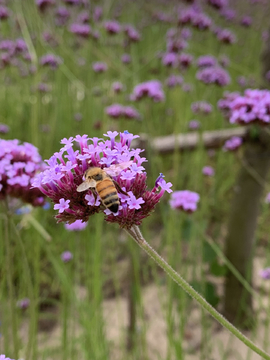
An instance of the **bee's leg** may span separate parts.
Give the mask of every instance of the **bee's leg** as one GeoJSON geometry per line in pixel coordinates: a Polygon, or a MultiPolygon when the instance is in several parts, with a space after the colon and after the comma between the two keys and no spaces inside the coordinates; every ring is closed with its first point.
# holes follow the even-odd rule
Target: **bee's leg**
{"type": "Polygon", "coordinates": [[[93,190],[95,189],[91,189],[91,191],[94,197],[95,201],[96,204],[97,199],[97,195],[95,191],[93,190]]]}
{"type": "Polygon", "coordinates": [[[123,190],[122,189],[118,183],[114,180],[112,179],[113,182],[118,192],[128,196],[128,193],[123,190]]]}

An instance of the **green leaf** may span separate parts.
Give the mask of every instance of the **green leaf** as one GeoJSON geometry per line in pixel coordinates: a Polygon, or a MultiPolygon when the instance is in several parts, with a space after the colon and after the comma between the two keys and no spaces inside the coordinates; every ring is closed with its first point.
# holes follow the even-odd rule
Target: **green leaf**
{"type": "Polygon", "coordinates": [[[224,265],[220,265],[216,259],[215,261],[211,263],[210,268],[210,273],[215,276],[219,277],[220,276],[225,276],[227,272],[227,267],[224,265]]]}
{"type": "Polygon", "coordinates": [[[217,257],[217,255],[215,251],[212,248],[207,242],[204,242],[203,247],[203,261],[206,262],[211,263],[215,261],[217,257]]]}
{"type": "Polygon", "coordinates": [[[218,304],[220,299],[219,298],[217,294],[215,285],[213,283],[209,282],[207,282],[205,288],[205,298],[214,308],[218,304]]]}

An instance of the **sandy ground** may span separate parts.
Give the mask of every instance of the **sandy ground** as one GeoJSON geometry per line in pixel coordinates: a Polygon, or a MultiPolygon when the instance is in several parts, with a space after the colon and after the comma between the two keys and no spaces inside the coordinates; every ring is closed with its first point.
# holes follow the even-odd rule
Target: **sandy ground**
{"type": "MultiPolygon", "coordinates": [[[[205,334],[201,334],[202,310],[194,303],[191,307],[185,327],[184,332],[183,347],[186,360],[193,360],[201,358],[212,360],[226,359],[233,360],[259,360],[261,357],[248,349],[244,344],[230,334],[230,332],[220,327],[210,316],[206,315],[209,325],[208,329],[205,334]],[[203,351],[206,356],[201,356],[203,351]]],[[[166,312],[166,293],[164,288],[152,284],[144,287],[143,292],[143,324],[138,324],[138,333],[143,329],[146,333],[146,346],[148,354],[148,359],[153,360],[164,359],[177,360],[172,353],[167,357],[168,346],[167,339],[166,312]]],[[[111,360],[122,359],[127,359],[123,352],[125,341],[125,335],[128,322],[127,298],[123,296],[116,299],[105,300],[103,304],[103,310],[106,327],[107,336],[111,345],[111,360]]],[[[255,290],[263,289],[262,295],[263,308],[255,301],[255,311],[257,312],[258,324],[254,333],[249,332],[245,332],[246,336],[251,339],[258,345],[265,348],[268,343],[268,351],[270,351],[270,329],[265,324],[270,320],[266,310],[270,311],[269,293],[270,287],[270,281],[261,280],[258,275],[259,271],[262,267],[262,258],[256,258],[254,264],[254,278],[255,290]]],[[[48,333],[43,333],[39,334],[39,343],[42,348],[60,346],[61,342],[61,326],[57,325],[48,333]]],[[[84,297],[85,290],[80,287],[79,292],[81,297],[84,297]]],[[[222,292],[222,281],[218,281],[219,292],[222,292]]]]}

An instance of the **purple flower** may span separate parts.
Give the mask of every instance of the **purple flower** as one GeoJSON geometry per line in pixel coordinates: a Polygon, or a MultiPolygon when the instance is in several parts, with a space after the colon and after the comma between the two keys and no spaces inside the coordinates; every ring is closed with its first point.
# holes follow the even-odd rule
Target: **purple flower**
{"type": "Polygon", "coordinates": [[[100,21],[100,18],[101,20],[103,14],[103,10],[101,6],[96,6],[94,9],[93,14],[93,18],[94,22],[96,22],[100,21]]]}
{"type": "Polygon", "coordinates": [[[232,44],[236,42],[236,38],[235,34],[233,34],[230,30],[226,29],[222,29],[218,30],[216,35],[217,35],[218,40],[219,40],[225,44],[232,44]]]}
{"type": "Polygon", "coordinates": [[[179,38],[173,39],[169,38],[171,39],[168,39],[166,48],[168,53],[175,52],[179,52],[187,48],[188,47],[188,43],[183,39],[179,38]]]}
{"type": "Polygon", "coordinates": [[[192,64],[193,60],[193,56],[189,54],[185,53],[183,53],[178,56],[179,65],[183,68],[187,68],[192,64]]]}
{"type": "Polygon", "coordinates": [[[121,59],[122,63],[127,64],[129,64],[131,61],[131,56],[128,54],[123,54],[121,57],[121,59]]]}
{"type": "Polygon", "coordinates": [[[227,93],[218,103],[219,108],[223,110],[228,118],[231,124],[235,124],[236,123],[244,125],[256,122],[262,124],[270,124],[270,90],[246,89],[243,96],[238,93],[227,93]]]}
{"type": "Polygon", "coordinates": [[[200,128],[201,124],[198,120],[191,120],[188,125],[189,129],[192,130],[196,130],[200,128]]]}
{"type": "Polygon", "coordinates": [[[105,28],[108,34],[112,35],[117,34],[121,31],[121,27],[119,23],[120,22],[118,22],[114,20],[109,20],[111,21],[106,21],[104,24],[104,28],[105,28]]]}
{"type": "Polygon", "coordinates": [[[9,126],[5,124],[0,123],[0,134],[5,134],[9,132],[10,130],[9,126]]]}
{"type": "Polygon", "coordinates": [[[237,82],[240,86],[245,87],[247,85],[247,81],[246,77],[242,76],[238,76],[240,77],[237,77],[237,82]]]}
{"type": "Polygon", "coordinates": [[[8,196],[21,199],[24,202],[32,204],[34,206],[43,206],[45,202],[45,199],[42,193],[37,189],[31,189],[31,182],[39,171],[43,170],[45,165],[42,161],[36,147],[29,143],[19,144],[19,140],[6,140],[0,139],[0,200],[4,199],[8,196]]]}
{"type": "Polygon", "coordinates": [[[106,71],[107,71],[108,67],[106,63],[102,62],[94,62],[92,65],[93,70],[97,73],[102,73],[106,71]]]}
{"type": "Polygon", "coordinates": [[[50,5],[54,5],[55,1],[54,3],[54,0],[36,0],[36,5],[38,6],[39,10],[43,12],[44,10],[45,12],[46,8],[50,6],[50,5]]]}
{"type": "Polygon", "coordinates": [[[133,119],[140,120],[141,118],[140,114],[139,113],[134,107],[130,106],[125,106],[123,109],[123,116],[127,119],[133,119]]]}
{"type": "Polygon", "coordinates": [[[223,148],[225,152],[226,151],[236,151],[242,144],[243,140],[242,138],[237,136],[233,136],[233,137],[226,141],[223,148]]]}
{"type": "Polygon", "coordinates": [[[106,111],[107,115],[115,119],[116,119],[122,116],[123,112],[123,106],[119,104],[114,104],[106,108],[106,111]]]}
{"type": "Polygon", "coordinates": [[[178,58],[176,54],[177,53],[171,52],[167,53],[165,53],[162,58],[162,61],[163,65],[164,65],[168,67],[174,67],[176,66],[178,62],[178,58]]]}
{"type": "Polygon", "coordinates": [[[46,54],[40,58],[40,64],[43,66],[49,66],[53,69],[55,69],[64,61],[61,58],[53,54],[46,54]]]}
{"type": "Polygon", "coordinates": [[[209,68],[205,68],[198,71],[196,75],[196,78],[206,84],[215,84],[220,86],[224,86],[228,85],[231,81],[230,75],[229,75],[227,71],[219,67],[211,67],[209,68]]]}
{"type": "Polygon", "coordinates": [[[207,0],[208,4],[212,6],[217,9],[221,9],[228,6],[228,0],[207,0]]]}
{"type": "Polygon", "coordinates": [[[73,254],[69,251],[66,251],[61,254],[61,258],[64,263],[70,262],[73,258],[73,254]]]}
{"type": "Polygon", "coordinates": [[[203,68],[215,66],[217,65],[217,60],[214,56],[210,55],[203,55],[205,56],[200,56],[197,60],[197,65],[199,68],[203,68]]]}
{"type": "Polygon", "coordinates": [[[187,190],[182,190],[184,191],[176,191],[172,193],[171,198],[169,202],[172,209],[183,210],[188,213],[192,213],[197,210],[197,204],[200,198],[199,194],[198,193],[187,190]]]}
{"type": "MultiPolygon", "coordinates": [[[[30,299],[28,298],[24,298],[20,300],[17,303],[17,307],[23,310],[25,310],[29,307],[30,303],[30,299]]],[[[1,360],[1,356],[0,358],[1,360]]]]}
{"type": "Polygon", "coordinates": [[[215,171],[214,171],[213,167],[209,166],[204,166],[206,167],[203,167],[202,171],[203,175],[210,177],[214,176],[215,175],[215,171]]]}
{"type": "Polygon", "coordinates": [[[86,24],[79,24],[73,23],[75,24],[71,24],[70,28],[70,32],[71,32],[79,36],[86,38],[88,38],[91,33],[91,29],[90,25],[86,24]]]}
{"type": "Polygon", "coordinates": [[[7,357],[4,357],[6,356],[2,354],[1,356],[0,354],[0,360],[14,360],[7,357]]]}
{"type": "Polygon", "coordinates": [[[170,75],[165,81],[166,85],[169,87],[174,87],[178,85],[182,85],[183,83],[183,77],[180,75],[170,75]]]}
{"type": "Polygon", "coordinates": [[[196,113],[201,113],[205,115],[206,115],[212,112],[212,105],[209,103],[205,101],[198,101],[191,104],[191,109],[193,113],[198,114],[196,113]]]}
{"type": "Polygon", "coordinates": [[[221,55],[219,61],[222,67],[228,67],[230,63],[230,59],[225,55],[221,55]]]}
{"type": "Polygon", "coordinates": [[[226,20],[230,21],[234,19],[236,14],[235,10],[228,8],[224,8],[220,11],[220,15],[226,19],[226,20]]]}
{"type": "Polygon", "coordinates": [[[114,222],[119,223],[120,227],[129,228],[135,225],[140,225],[143,219],[149,215],[161,198],[165,191],[170,192],[171,183],[166,183],[164,179],[158,178],[156,184],[152,190],[147,190],[146,181],[146,174],[141,164],[147,159],[140,157],[141,149],[130,149],[131,141],[137,137],[126,131],[120,134],[120,141],[116,141],[117,132],[109,132],[105,135],[111,140],[104,140],[96,138],[91,139],[92,143],[88,144],[88,139],[87,135],[63,140],[64,147],[47,161],[48,165],[45,171],[41,172],[33,183],[33,187],[38,187],[43,193],[50,197],[59,211],[56,217],[59,223],[61,221],[71,223],[76,220],[80,220],[84,222],[88,221],[89,217],[99,212],[105,212],[105,220],[109,222],[114,222]],[[113,165],[107,171],[115,167],[119,164],[127,163],[126,167],[121,168],[118,173],[111,175],[118,184],[128,195],[124,195],[118,191],[120,203],[119,209],[117,214],[112,213],[101,204],[90,201],[89,197],[94,197],[93,193],[97,195],[94,189],[78,192],[77,188],[83,181],[83,175],[89,166],[99,167],[105,170],[107,166],[105,163],[106,158],[108,164],[113,165]],[[74,142],[78,143],[79,150],[73,149],[74,142]]]}
{"type": "Polygon", "coordinates": [[[3,20],[7,20],[5,19],[9,18],[10,15],[9,10],[6,6],[1,5],[0,8],[0,19],[3,20]]]}
{"type": "Polygon", "coordinates": [[[252,18],[249,16],[243,16],[240,22],[241,25],[246,27],[250,27],[252,23],[252,18]]]}
{"type": "Polygon", "coordinates": [[[132,42],[137,42],[139,41],[141,37],[138,31],[131,25],[127,25],[124,27],[124,31],[127,36],[129,41],[132,42]]]}
{"type": "Polygon", "coordinates": [[[141,83],[135,86],[131,95],[131,99],[136,101],[141,99],[142,98],[147,96],[147,97],[151,98],[156,102],[158,102],[163,101],[165,96],[162,88],[162,84],[157,80],[153,80],[142,83],[141,83]]]}
{"type": "Polygon", "coordinates": [[[123,91],[124,86],[123,85],[121,82],[113,82],[112,84],[112,88],[115,93],[121,93],[119,92],[123,91]]]}
{"type": "Polygon", "coordinates": [[[181,35],[182,39],[187,40],[189,40],[191,38],[192,34],[191,30],[188,28],[183,28],[181,31],[181,35]]]}
{"type": "Polygon", "coordinates": [[[266,279],[264,280],[269,280],[270,278],[270,267],[267,267],[267,268],[260,270],[259,274],[261,278],[266,279]]]}
{"type": "Polygon", "coordinates": [[[87,222],[83,222],[80,220],[76,220],[74,223],[70,224],[66,224],[64,225],[66,230],[71,231],[80,231],[84,230],[87,226],[87,222]]]}

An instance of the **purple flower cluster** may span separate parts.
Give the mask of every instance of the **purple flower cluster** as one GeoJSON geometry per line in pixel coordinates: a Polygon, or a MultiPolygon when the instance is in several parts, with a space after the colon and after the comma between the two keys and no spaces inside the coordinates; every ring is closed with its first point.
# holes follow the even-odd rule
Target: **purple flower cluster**
{"type": "Polygon", "coordinates": [[[270,120],[270,90],[246,89],[243,96],[238,93],[229,93],[225,94],[225,97],[218,102],[218,107],[225,111],[225,113],[229,119],[230,123],[233,124],[237,123],[240,124],[245,125],[256,122],[264,125],[269,124],[270,120]]]}
{"type": "Polygon", "coordinates": [[[197,210],[197,204],[200,198],[199,194],[198,193],[187,190],[182,190],[184,191],[175,191],[171,194],[171,198],[169,202],[172,209],[183,210],[188,213],[192,213],[197,210]]]}
{"type": "Polygon", "coordinates": [[[65,229],[69,231],[80,231],[84,230],[87,226],[87,222],[83,222],[80,220],[76,220],[76,221],[70,224],[68,224],[68,223],[64,225],[65,229]]]}
{"type": "Polygon", "coordinates": [[[46,54],[40,58],[40,64],[43,66],[49,66],[53,69],[55,69],[63,62],[62,58],[59,57],[53,54],[46,54]]]}
{"type": "Polygon", "coordinates": [[[108,67],[106,63],[102,62],[94,62],[92,65],[93,70],[97,73],[102,73],[106,71],[107,71],[108,67]]]}
{"type": "Polygon", "coordinates": [[[92,30],[90,26],[91,25],[86,24],[74,23],[70,25],[70,32],[82,37],[87,38],[92,34],[92,30]]]}
{"type": "Polygon", "coordinates": [[[29,307],[30,303],[30,299],[28,298],[24,298],[18,301],[17,302],[17,307],[23,310],[25,310],[29,307]]]}
{"type": "Polygon", "coordinates": [[[114,104],[106,108],[106,114],[115,119],[117,119],[121,117],[123,117],[126,119],[133,119],[140,120],[141,118],[141,116],[135,108],[131,106],[125,106],[118,104],[114,104]]]}
{"type": "Polygon", "coordinates": [[[219,40],[225,44],[232,44],[236,42],[236,38],[235,34],[230,31],[231,30],[225,29],[218,29],[216,33],[218,40],[219,40]]]}
{"type": "Polygon", "coordinates": [[[199,68],[203,68],[215,66],[217,65],[217,60],[214,56],[210,55],[203,55],[205,56],[200,56],[197,60],[197,65],[199,68]]]}
{"type": "Polygon", "coordinates": [[[234,136],[233,137],[229,139],[225,142],[224,147],[223,146],[224,151],[235,151],[242,145],[243,141],[242,137],[234,136]]]}
{"type": "Polygon", "coordinates": [[[197,130],[199,129],[201,125],[200,121],[196,120],[191,120],[188,125],[188,128],[191,130],[197,130]]]}
{"type": "Polygon", "coordinates": [[[114,20],[109,20],[104,23],[104,27],[108,34],[112,35],[117,34],[121,31],[121,27],[119,23],[120,22],[118,22],[114,20]]]}
{"type": "Polygon", "coordinates": [[[220,67],[208,67],[198,71],[196,75],[196,78],[206,84],[215,84],[220,86],[224,86],[228,85],[231,81],[230,74],[229,76],[228,72],[220,67]]]}
{"type": "MultiPolygon", "coordinates": [[[[262,278],[266,280],[269,280],[270,278],[270,267],[268,267],[266,268],[261,270],[259,274],[261,277],[262,278]]],[[[1,360],[1,357],[0,359],[1,360]]]]}
{"type": "Polygon", "coordinates": [[[171,88],[176,86],[178,85],[182,85],[184,80],[183,81],[183,77],[180,75],[175,75],[173,74],[169,76],[165,81],[166,85],[171,88]]]}
{"type": "Polygon", "coordinates": [[[226,7],[227,7],[228,3],[228,0],[207,0],[208,4],[212,6],[217,9],[222,9],[226,7]]]}
{"type": "Polygon", "coordinates": [[[0,360],[14,360],[12,359],[11,359],[7,357],[6,358],[4,354],[3,354],[1,355],[0,356],[0,360]]]}
{"type": "Polygon", "coordinates": [[[69,251],[65,251],[61,254],[61,258],[64,263],[70,262],[73,258],[73,254],[69,251]]]}
{"type": "Polygon", "coordinates": [[[34,206],[43,206],[45,203],[45,196],[37,189],[31,189],[31,182],[37,172],[44,170],[45,165],[42,161],[41,157],[38,152],[36,147],[31,144],[26,142],[22,144],[19,144],[19,140],[4,140],[0,139],[0,200],[2,200],[9,196],[21,199],[21,200],[34,206]]]}
{"type": "Polygon", "coordinates": [[[153,80],[142,83],[141,83],[135,86],[131,95],[131,100],[137,101],[144,97],[148,97],[153,99],[155,102],[159,102],[164,100],[165,96],[163,91],[161,82],[157,80],[153,80]]]}
{"type": "Polygon", "coordinates": [[[201,30],[204,30],[209,29],[212,24],[212,20],[206,15],[202,12],[198,11],[191,7],[190,7],[180,11],[178,18],[178,24],[180,25],[184,25],[189,24],[201,30]]]}
{"type": "Polygon", "coordinates": [[[212,105],[209,103],[205,101],[198,101],[191,104],[191,109],[193,113],[198,114],[196,113],[201,113],[205,115],[206,115],[212,112],[212,105]]]}
{"type": "Polygon", "coordinates": [[[140,225],[143,219],[149,215],[165,192],[173,192],[170,188],[173,184],[165,182],[162,174],[158,177],[152,190],[147,190],[146,181],[146,174],[142,163],[147,160],[140,156],[142,149],[130,149],[131,141],[139,136],[131,134],[126,131],[120,134],[120,141],[116,141],[117,132],[108,131],[104,136],[108,137],[108,140],[96,138],[89,139],[87,135],[73,137],[60,141],[64,146],[47,161],[48,165],[46,170],[37,175],[33,182],[33,187],[36,187],[54,202],[54,208],[60,210],[56,216],[58,222],[65,222],[72,223],[77,220],[88,221],[89,217],[99,212],[104,211],[106,221],[118,223],[122,228],[129,228],[134,225],[140,225]],[[104,169],[128,162],[128,167],[124,169],[112,177],[118,184],[128,195],[118,193],[120,205],[117,213],[113,213],[108,209],[104,210],[99,197],[95,198],[91,189],[77,193],[77,188],[83,181],[84,172],[91,166],[104,169]],[[80,150],[74,149],[76,143],[80,150]],[[91,140],[91,144],[88,144],[88,140],[91,140]]]}
{"type": "Polygon", "coordinates": [[[126,25],[124,28],[124,32],[126,35],[130,43],[131,42],[136,42],[140,41],[141,37],[141,36],[137,30],[131,25],[126,25]]]}
{"type": "Polygon", "coordinates": [[[214,176],[215,174],[215,169],[214,171],[213,167],[209,166],[204,166],[202,170],[203,175],[210,177],[214,176]]]}

